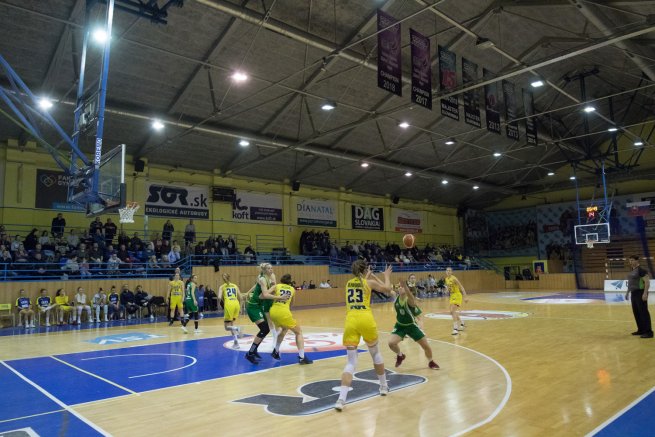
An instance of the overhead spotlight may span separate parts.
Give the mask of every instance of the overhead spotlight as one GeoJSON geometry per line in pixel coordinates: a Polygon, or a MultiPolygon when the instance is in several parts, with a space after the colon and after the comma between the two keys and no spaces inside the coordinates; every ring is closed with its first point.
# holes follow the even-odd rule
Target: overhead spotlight
{"type": "Polygon", "coordinates": [[[590,105],[586,105],[583,109],[584,112],[589,113],[596,111],[596,108],[594,106],[590,105]]]}
{"type": "Polygon", "coordinates": [[[453,145],[457,142],[453,139],[449,139],[447,140],[446,140],[444,144],[447,145],[453,145]]]}
{"type": "Polygon", "coordinates": [[[92,37],[95,42],[99,44],[105,44],[109,38],[108,34],[104,28],[96,28],[92,33],[92,37]]]}
{"type": "Polygon", "coordinates": [[[239,145],[242,147],[246,147],[250,145],[250,142],[244,139],[243,139],[239,141],[239,145]]]}
{"type": "Polygon", "coordinates": [[[363,162],[359,165],[364,168],[365,168],[369,167],[369,163],[365,162],[363,162]]]}
{"type": "Polygon", "coordinates": [[[551,171],[546,174],[549,176],[554,176],[555,174],[555,173],[551,171]]]}
{"type": "Polygon", "coordinates": [[[531,86],[534,88],[538,88],[544,86],[544,81],[540,80],[533,80],[535,81],[531,82],[531,86]]]}
{"type": "Polygon", "coordinates": [[[486,38],[478,37],[476,41],[476,47],[482,49],[488,49],[494,47],[495,45],[492,41],[486,38]]]}
{"type": "Polygon", "coordinates": [[[246,73],[239,71],[237,71],[233,73],[231,77],[233,81],[238,83],[245,82],[247,79],[248,81],[248,76],[246,73]]]}
{"type": "Polygon", "coordinates": [[[642,140],[640,139],[636,139],[633,144],[635,145],[633,146],[642,146],[644,144],[642,140]]]}
{"type": "Polygon", "coordinates": [[[336,108],[336,104],[332,102],[328,101],[327,101],[322,104],[321,109],[325,111],[330,111],[335,109],[336,108]]]}
{"type": "Polygon", "coordinates": [[[479,188],[479,186],[475,185],[473,186],[473,190],[478,190],[479,188]]]}
{"type": "Polygon", "coordinates": [[[44,97],[40,99],[39,98],[38,104],[39,108],[45,111],[50,110],[48,109],[52,108],[53,104],[50,100],[44,97]]]}
{"type": "Polygon", "coordinates": [[[502,154],[500,152],[496,152],[492,154],[494,155],[492,156],[496,157],[500,157],[502,154]]]}
{"type": "Polygon", "coordinates": [[[410,125],[408,122],[402,121],[404,122],[402,122],[397,125],[401,128],[406,129],[411,126],[410,125]]]}
{"type": "Polygon", "coordinates": [[[162,130],[165,126],[164,123],[157,119],[154,119],[152,122],[151,126],[154,130],[158,131],[162,130]]]}
{"type": "Polygon", "coordinates": [[[440,182],[444,185],[446,185],[450,182],[448,180],[444,179],[440,182]]]}
{"type": "Polygon", "coordinates": [[[412,175],[412,173],[408,171],[405,173],[406,178],[407,177],[411,177],[412,175]]]}
{"type": "Polygon", "coordinates": [[[576,178],[576,176],[570,176],[569,179],[571,180],[575,180],[576,178]]]}
{"type": "Polygon", "coordinates": [[[616,127],[610,127],[609,129],[608,127],[608,132],[614,132],[618,131],[618,128],[616,127]]]}

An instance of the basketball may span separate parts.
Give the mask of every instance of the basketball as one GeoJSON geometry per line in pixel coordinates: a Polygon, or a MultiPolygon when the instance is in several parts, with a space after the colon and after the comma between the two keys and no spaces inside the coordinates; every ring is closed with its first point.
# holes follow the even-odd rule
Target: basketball
{"type": "Polygon", "coordinates": [[[403,237],[403,243],[404,247],[409,249],[410,248],[414,247],[415,242],[415,238],[413,234],[405,234],[403,237]]]}

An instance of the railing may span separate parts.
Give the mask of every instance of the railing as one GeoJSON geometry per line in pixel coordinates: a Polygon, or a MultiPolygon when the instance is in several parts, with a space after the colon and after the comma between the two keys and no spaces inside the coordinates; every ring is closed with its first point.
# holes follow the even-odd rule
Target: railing
{"type": "Polygon", "coordinates": [[[260,252],[272,252],[275,248],[284,248],[284,242],[283,237],[279,236],[271,235],[256,235],[256,240],[255,242],[256,246],[256,250],[260,252]]]}

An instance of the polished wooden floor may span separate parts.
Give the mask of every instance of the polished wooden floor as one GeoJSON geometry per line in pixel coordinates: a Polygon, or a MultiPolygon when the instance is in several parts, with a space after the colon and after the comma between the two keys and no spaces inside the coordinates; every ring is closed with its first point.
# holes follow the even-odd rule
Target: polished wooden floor
{"type": "MultiPolygon", "coordinates": [[[[464,310],[527,313],[525,317],[498,319],[494,315],[466,322],[466,330],[458,336],[451,336],[452,325],[448,319],[425,318],[424,326],[441,371],[428,370],[420,348],[409,339],[400,344],[408,358],[399,369],[393,369],[394,355],[386,346],[381,349],[389,369],[427,378],[427,382],[351,404],[341,413],[331,411],[300,417],[273,415],[261,406],[231,402],[237,399],[262,393],[297,396],[299,386],[313,381],[338,378],[346,361],[342,356],[321,360],[310,366],[286,366],[265,371],[179,386],[73,406],[75,411],[110,434],[120,436],[164,435],[379,436],[440,436],[464,434],[474,436],[533,436],[586,435],[655,386],[655,340],[630,336],[635,329],[629,304],[592,299],[569,303],[538,303],[520,298],[553,295],[542,292],[473,293],[464,310]]],[[[203,334],[197,337],[185,335],[177,328],[169,328],[165,323],[0,337],[0,360],[6,360],[112,348],[120,346],[94,345],[83,341],[101,335],[131,331],[166,335],[136,344],[149,344],[223,336],[222,318],[202,319],[203,334]]],[[[295,311],[296,318],[307,333],[341,332],[344,316],[344,307],[324,307],[295,311]]],[[[394,322],[391,303],[380,303],[373,307],[384,345],[394,322]]],[[[434,298],[421,301],[424,313],[438,314],[447,311],[447,298],[434,298]]],[[[370,356],[362,352],[357,371],[371,369],[370,356]]],[[[247,333],[254,333],[254,329],[243,316],[241,322],[247,333]]]]}

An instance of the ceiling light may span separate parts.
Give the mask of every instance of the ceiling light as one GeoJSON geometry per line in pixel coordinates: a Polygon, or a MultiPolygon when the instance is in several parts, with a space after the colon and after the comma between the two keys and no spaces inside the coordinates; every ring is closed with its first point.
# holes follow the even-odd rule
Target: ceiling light
{"type": "Polygon", "coordinates": [[[570,176],[569,179],[571,180],[575,180],[576,178],[576,176],[570,176]]]}
{"type": "Polygon", "coordinates": [[[449,139],[445,141],[445,145],[453,145],[457,142],[453,139],[449,139]]]}
{"type": "Polygon", "coordinates": [[[444,179],[440,182],[444,185],[446,185],[450,182],[448,180],[444,179]]]}
{"type": "Polygon", "coordinates": [[[45,111],[46,111],[51,108],[52,108],[53,104],[50,100],[44,97],[38,101],[38,104],[39,108],[45,111]]]}
{"type": "Polygon", "coordinates": [[[398,124],[399,127],[405,129],[406,129],[411,125],[407,122],[402,122],[398,124]]]}
{"type": "Polygon", "coordinates": [[[163,129],[166,126],[160,120],[156,119],[155,118],[152,122],[151,126],[153,129],[158,131],[163,129]]]}
{"type": "Polygon", "coordinates": [[[644,144],[642,140],[640,139],[636,139],[633,144],[635,145],[633,146],[642,146],[644,144]]]}
{"type": "Polygon", "coordinates": [[[244,139],[243,139],[239,141],[239,145],[243,147],[246,147],[250,145],[250,142],[244,139]]]}
{"type": "Polygon", "coordinates": [[[551,171],[546,174],[549,176],[554,176],[555,174],[555,173],[551,171]]]}
{"type": "Polygon", "coordinates": [[[97,28],[92,32],[92,36],[93,40],[97,43],[102,44],[106,43],[108,39],[108,35],[105,29],[101,28],[97,28]]]}
{"type": "Polygon", "coordinates": [[[369,163],[365,162],[363,162],[359,165],[364,168],[365,168],[369,167],[369,163]]]}
{"type": "Polygon", "coordinates": [[[247,74],[240,71],[237,71],[233,73],[231,77],[233,80],[234,81],[238,83],[244,82],[248,79],[248,75],[247,74]]]}
{"type": "Polygon", "coordinates": [[[611,127],[609,128],[608,129],[609,132],[614,132],[618,131],[618,128],[614,127],[611,127]]]}
{"type": "Polygon", "coordinates": [[[412,175],[412,173],[408,171],[405,173],[406,178],[407,177],[411,177],[412,175]]]}
{"type": "Polygon", "coordinates": [[[530,83],[533,88],[538,88],[544,86],[544,82],[541,80],[536,80],[530,83]]]}
{"type": "Polygon", "coordinates": [[[500,152],[496,152],[492,155],[495,157],[500,157],[502,154],[500,152]]]}
{"type": "Polygon", "coordinates": [[[473,190],[478,190],[479,188],[479,186],[475,185],[473,186],[473,190]]]}
{"type": "Polygon", "coordinates": [[[486,38],[479,37],[476,41],[476,47],[483,49],[487,49],[493,47],[494,47],[495,44],[490,40],[486,38]]]}
{"type": "Polygon", "coordinates": [[[336,104],[328,101],[329,102],[324,102],[322,106],[321,107],[322,110],[326,111],[330,111],[335,109],[336,108],[336,104]]]}
{"type": "Polygon", "coordinates": [[[593,112],[597,109],[594,106],[588,105],[583,108],[583,110],[584,112],[589,113],[593,112]]]}

